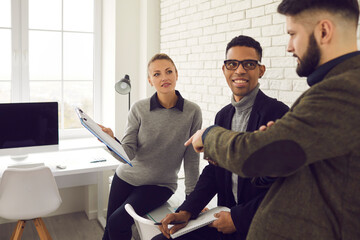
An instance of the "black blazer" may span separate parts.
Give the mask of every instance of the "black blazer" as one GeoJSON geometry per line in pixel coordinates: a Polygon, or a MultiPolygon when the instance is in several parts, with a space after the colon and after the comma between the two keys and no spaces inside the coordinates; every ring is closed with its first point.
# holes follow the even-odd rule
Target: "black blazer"
{"type": "MultiPolygon", "coordinates": [[[[261,187],[255,186],[250,178],[238,178],[238,204],[235,202],[232,191],[232,173],[220,167],[209,164],[204,169],[193,191],[178,209],[178,211],[183,210],[190,211],[195,218],[216,194],[218,194],[218,205],[231,208],[231,216],[237,230],[234,234],[228,235],[229,239],[234,239],[241,240],[245,239],[252,219],[260,203],[268,190],[268,187],[261,187]]],[[[262,125],[280,118],[289,110],[285,104],[267,96],[259,89],[252,109],[247,127],[247,131],[255,131],[262,125]]],[[[230,104],[220,110],[217,114],[215,120],[215,124],[231,130],[232,119],[236,109],[230,104]]]]}

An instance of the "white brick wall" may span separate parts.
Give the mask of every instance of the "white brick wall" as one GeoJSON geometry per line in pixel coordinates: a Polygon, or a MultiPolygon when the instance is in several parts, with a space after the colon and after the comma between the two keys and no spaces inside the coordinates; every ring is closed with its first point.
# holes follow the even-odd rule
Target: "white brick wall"
{"type": "MultiPolygon", "coordinates": [[[[177,88],[185,98],[195,102],[200,106],[203,112],[203,126],[205,127],[213,123],[216,112],[229,103],[231,94],[221,69],[225,54],[226,45],[232,38],[241,34],[248,35],[259,41],[263,48],[263,56],[262,63],[266,65],[267,70],[264,76],[259,80],[261,89],[267,94],[282,101],[290,106],[302,92],[308,89],[306,80],[297,76],[295,71],[296,61],[286,50],[288,38],[285,25],[285,17],[277,13],[277,7],[281,0],[161,0],[161,51],[170,55],[175,62],[179,71],[179,77],[177,88]]],[[[360,37],[358,32],[358,42],[360,45],[360,37]]]]}

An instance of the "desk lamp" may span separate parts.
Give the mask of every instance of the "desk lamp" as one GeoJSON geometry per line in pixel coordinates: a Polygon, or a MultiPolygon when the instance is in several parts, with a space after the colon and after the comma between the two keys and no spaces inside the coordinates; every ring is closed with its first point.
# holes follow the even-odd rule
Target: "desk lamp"
{"type": "Polygon", "coordinates": [[[129,104],[128,107],[130,111],[130,94],[131,86],[130,82],[129,75],[126,74],[122,79],[116,82],[115,87],[116,92],[117,92],[122,95],[124,95],[128,94],[129,99],[128,104],[129,104]]]}

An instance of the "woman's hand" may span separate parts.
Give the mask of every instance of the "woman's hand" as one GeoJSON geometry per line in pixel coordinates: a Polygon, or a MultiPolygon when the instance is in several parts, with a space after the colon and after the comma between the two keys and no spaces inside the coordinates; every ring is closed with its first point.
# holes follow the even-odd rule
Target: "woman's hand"
{"type": "Polygon", "coordinates": [[[103,131],[113,138],[115,139],[115,137],[113,131],[109,128],[107,128],[100,124],[97,124],[101,127],[102,131],[103,131]]]}

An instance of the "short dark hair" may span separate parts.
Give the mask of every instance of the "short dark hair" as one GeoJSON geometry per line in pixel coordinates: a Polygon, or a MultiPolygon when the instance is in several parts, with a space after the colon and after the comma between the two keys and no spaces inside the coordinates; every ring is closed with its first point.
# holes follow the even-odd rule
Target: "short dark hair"
{"type": "Polygon", "coordinates": [[[282,0],[277,9],[278,13],[285,15],[294,16],[305,11],[310,10],[322,10],[331,13],[335,14],[339,14],[345,19],[354,20],[357,25],[359,18],[359,5],[358,0],[282,0]]]}
{"type": "Polygon", "coordinates": [[[248,36],[242,35],[235,37],[227,44],[226,51],[226,56],[227,54],[229,49],[236,46],[243,46],[253,48],[255,49],[259,57],[259,61],[261,61],[262,55],[262,48],[259,42],[258,42],[254,39],[248,36]]]}

